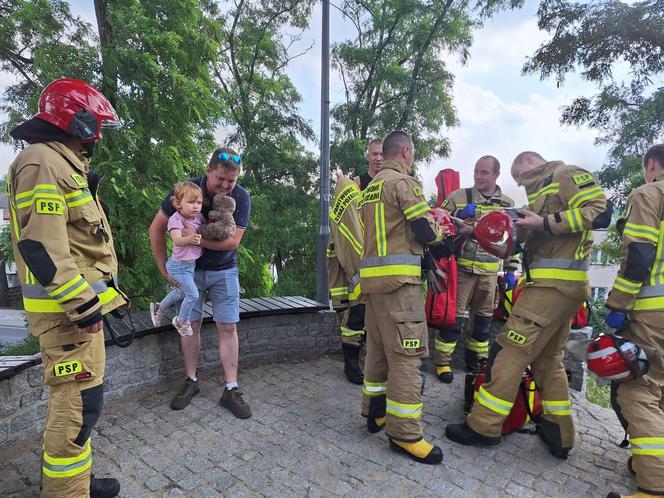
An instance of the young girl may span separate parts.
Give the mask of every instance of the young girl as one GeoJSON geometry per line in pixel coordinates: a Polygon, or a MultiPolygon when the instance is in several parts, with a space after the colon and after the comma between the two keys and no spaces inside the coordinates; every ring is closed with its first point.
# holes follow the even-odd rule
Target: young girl
{"type": "Polygon", "coordinates": [[[190,316],[193,308],[199,297],[199,293],[194,281],[196,260],[203,254],[200,245],[201,235],[197,233],[199,226],[206,221],[201,213],[203,193],[199,186],[190,182],[179,182],[175,187],[172,202],[177,211],[169,218],[167,226],[174,245],[171,256],[166,263],[167,273],[180,284],[180,288],[175,288],[166,295],[160,303],[150,303],[150,309],[153,326],[159,326],[165,309],[182,300],[179,315],[174,317],[172,323],[181,336],[191,336],[193,332],[191,327],[190,316]],[[183,236],[182,231],[186,228],[192,230],[194,235],[183,236]]]}

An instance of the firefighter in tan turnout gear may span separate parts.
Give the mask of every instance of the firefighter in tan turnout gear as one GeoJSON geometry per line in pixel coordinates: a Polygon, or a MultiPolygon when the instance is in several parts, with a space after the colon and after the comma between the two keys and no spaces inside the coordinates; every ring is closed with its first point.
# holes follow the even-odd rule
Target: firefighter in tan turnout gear
{"type": "Polygon", "coordinates": [[[333,307],[338,314],[340,326],[342,349],[344,356],[344,373],[351,383],[361,385],[364,377],[359,362],[359,353],[363,337],[365,333],[364,324],[365,305],[361,301],[361,291],[359,270],[363,237],[360,216],[357,205],[360,195],[359,187],[353,181],[338,174],[333,205],[330,211],[330,237],[327,252],[328,284],[333,307]]]}
{"type": "Polygon", "coordinates": [[[574,442],[574,430],[566,373],[562,362],[564,346],[569,334],[571,318],[588,295],[588,258],[592,244],[591,229],[605,228],[610,224],[612,209],[602,189],[589,172],[574,166],[568,166],[559,161],[548,162],[535,152],[523,152],[516,157],[512,166],[512,177],[526,189],[530,210],[518,210],[523,218],[516,221],[524,247],[522,262],[525,275],[518,285],[526,285],[500,335],[490,349],[488,362],[487,383],[481,386],[465,423],[448,425],[445,432],[449,439],[464,445],[494,445],[500,443],[501,425],[513,406],[524,370],[530,363],[535,381],[539,387],[543,413],[538,422],[538,433],[555,457],[565,459],[574,442]]]}
{"type": "MultiPolygon", "coordinates": [[[[634,497],[664,496],[664,143],[650,148],[645,155],[643,163],[646,184],[634,190],[628,197],[626,215],[618,224],[622,239],[621,264],[606,305],[611,310],[606,318],[607,324],[618,329],[619,335],[636,344],[644,351],[649,364],[646,374],[638,379],[617,383],[617,399],[622,416],[626,419],[632,452],[632,468],[635,472],[638,490],[634,497]]],[[[620,498],[618,493],[610,493],[607,498],[620,498]]]]}
{"type": "Polygon", "coordinates": [[[383,141],[384,162],[381,170],[362,193],[360,206],[364,227],[364,253],[360,266],[361,285],[366,302],[367,349],[363,395],[362,413],[367,419],[367,427],[370,432],[378,432],[384,424],[392,450],[407,454],[418,462],[433,464],[442,461],[442,450],[424,440],[420,420],[422,414],[423,362],[428,356],[428,335],[424,312],[424,300],[421,282],[421,260],[426,245],[430,245],[433,252],[443,242],[445,234],[440,226],[433,221],[420,184],[410,175],[413,159],[413,143],[409,136],[400,130],[389,134],[383,141]]]}
{"type": "MultiPolygon", "coordinates": [[[[457,259],[458,276],[456,322],[454,327],[436,329],[435,344],[436,375],[442,382],[451,383],[453,379],[451,359],[461,332],[465,312],[469,307],[472,321],[472,335],[467,335],[465,343],[465,362],[470,371],[477,367],[478,358],[486,358],[488,354],[490,328],[494,307],[498,272],[501,266],[501,260],[481,249],[475,240],[468,238],[462,247],[461,252],[457,259]]],[[[503,193],[496,182],[500,172],[500,163],[494,156],[483,156],[476,162],[474,170],[474,187],[454,190],[441,206],[451,215],[474,223],[486,213],[514,206],[514,201],[503,193]]],[[[505,271],[513,276],[514,272],[518,267],[518,260],[511,260],[505,266],[505,271]]]]}
{"type": "Polygon", "coordinates": [[[7,182],[13,249],[22,290],[24,306],[31,334],[39,338],[44,370],[44,384],[49,386],[50,392],[43,445],[42,497],[109,497],[118,495],[120,487],[115,479],[91,479],[92,452],[90,434],[102,410],[105,355],[102,315],[126,303],[114,282],[118,267],[108,221],[96,196],[97,178],[89,169],[89,159],[95,143],[100,139],[102,127],[119,127],[118,117],[107,99],[93,87],[80,80],[62,78],[47,85],[39,99],[39,114],[11,131],[12,137],[31,143],[16,158],[9,168],[7,182]]]}

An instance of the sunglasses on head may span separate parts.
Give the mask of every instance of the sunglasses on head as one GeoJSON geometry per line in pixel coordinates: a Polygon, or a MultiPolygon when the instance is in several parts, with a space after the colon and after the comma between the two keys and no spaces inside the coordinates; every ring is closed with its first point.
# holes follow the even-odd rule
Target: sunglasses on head
{"type": "Polygon", "coordinates": [[[227,152],[223,152],[219,153],[218,157],[221,161],[226,162],[230,160],[232,160],[235,164],[240,165],[241,163],[241,159],[239,155],[235,154],[231,154],[227,152]]]}

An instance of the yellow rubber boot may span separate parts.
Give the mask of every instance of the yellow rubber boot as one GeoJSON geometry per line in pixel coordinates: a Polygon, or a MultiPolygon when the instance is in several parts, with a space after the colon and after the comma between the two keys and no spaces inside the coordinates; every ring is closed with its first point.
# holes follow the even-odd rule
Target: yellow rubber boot
{"type": "Polygon", "coordinates": [[[397,452],[406,454],[412,459],[420,463],[431,464],[437,464],[443,461],[443,457],[442,450],[437,446],[435,446],[423,439],[416,442],[408,442],[398,441],[390,439],[389,441],[391,449],[397,452]]]}
{"type": "Polygon", "coordinates": [[[370,417],[367,418],[367,430],[371,433],[376,433],[380,431],[384,427],[386,418],[385,416],[379,417],[374,418],[370,417]]]}
{"type": "Polygon", "coordinates": [[[450,366],[436,366],[436,374],[439,380],[444,383],[452,383],[454,376],[452,370],[450,366]]]}
{"type": "Polygon", "coordinates": [[[621,495],[617,493],[613,492],[609,493],[606,498],[657,498],[657,495],[654,495],[638,491],[635,494],[631,495],[621,495]]]}

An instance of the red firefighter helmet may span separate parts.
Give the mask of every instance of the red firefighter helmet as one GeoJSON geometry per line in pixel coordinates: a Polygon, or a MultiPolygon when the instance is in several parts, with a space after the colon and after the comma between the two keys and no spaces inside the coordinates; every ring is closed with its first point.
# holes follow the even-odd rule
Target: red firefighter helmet
{"type": "Polygon", "coordinates": [[[85,142],[95,142],[101,138],[101,129],[119,129],[120,121],[113,107],[103,94],[91,85],[83,81],[71,78],[61,78],[55,80],[45,87],[40,96],[39,103],[39,112],[34,116],[54,125],[60,129],[73,136],[80,138],[85,142]]]}
{"type": "Polygon", "coordinates": [[[619,336],[601,334],[589,344],[587,350],[587,369],[599,377],[618,382],[623,382],[639,378],[648,371],[649,365],[645,353],[638,345],[619,336]]]}
{"type": "Polygon", "coordinates": [[[489,253],[501,259],[505,259],[509,257],[513,254],[517,244],[515,227],[513,226],[514,220],[510,215],[502,211],[493,211],[484,215],[479,219],[474,228],[474,236],[480,246],[489,253]]]}
{"type": "Polygon", "coordinates": [[[431,209],[431,214],[435,222],[442,227],[446,227],[449,233],[448,237],[449,236],[455,236],[457,232],[454,223],[448,213],[441,208],[436,207],[431,209]]]}

